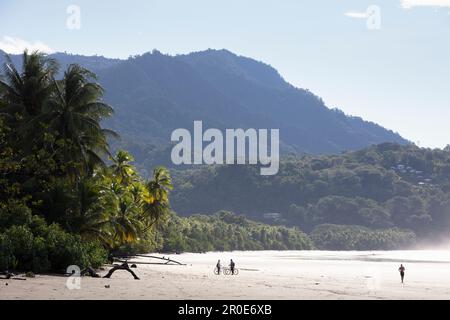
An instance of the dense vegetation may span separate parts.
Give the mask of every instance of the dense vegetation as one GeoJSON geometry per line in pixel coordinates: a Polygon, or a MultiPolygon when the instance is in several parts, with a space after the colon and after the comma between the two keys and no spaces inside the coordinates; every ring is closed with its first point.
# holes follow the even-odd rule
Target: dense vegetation
{"type": "Polygon", "coordinates": [[[39,53],[29,54],[25,51],[20,72],[10,60],[5,64],[0,87],[0,270],[15,268],[35,271],[60,270],[74,263],[81,267],[98,266],[106,261],[107,253],[115,251],[126,245],[138,242],[143,235],[152,232],[159,219],[169,213],[168,191],[172,188],[170,175],[165,168],[154,168],[152,180],[144,181],[130,164],[133,159],[127,152],[120,151],[114,156],[109,153],[108,138],[116,136],[115,132],[101,128],[100,121],[112,115],[113,109],[101,100],[103,90],[95,81],[95,74],[77,65],[69,65],[61,79],[56,79],[58,64],[53,60],[39,53]],[[110,160],[108,164],[104,161],[108,156],[110,160]]]}
{"type": "Polygon", "coordinates": [[[173,208],[185,214],[214,212],[220,210],[227,210],[245,215],[256,220],[299,227],[309,233],[320,224],[357,225],[373,229],[399,228],[412,230],[417,236],[419,240],[427,238],[435,239],[448,236],[450,226],[450,152],[446,150],[435,150],[419,148],[412,145],[404,146],[386,143],[359,151],[343,153],[339,155],[292,157],[283,160],[278,175],[271,177],[260,176],[258,168],[247,166],[220,166],[174,172],[174,182],[176,190],[172,198],[173,208]]]}
{"type": "Polygon", "coordinates": [[[316,227],[310,235],[312,241],[317,249],[334,250],[388,250],[405,249],[413,247],[416,243],[416,235],[411,231],[396,229],[384,229],[372,230],[361,226],[324,224],[316,227]]]}
{"type": "Polygon", "coordinates": [[[186,218],[175,216],[166,223],[161,226],[162,239],[166,239],[161,247],[162,251],[187,251],[194,252],[244,250],[297,250],[312,249],[313,245],[308,236],[296,228],[289,228],[281,226],[271,226],[250,221],[241,216],[237,216],[227,212],[222,212],[209,216],[203,215],[193,215],[186,218]]]}

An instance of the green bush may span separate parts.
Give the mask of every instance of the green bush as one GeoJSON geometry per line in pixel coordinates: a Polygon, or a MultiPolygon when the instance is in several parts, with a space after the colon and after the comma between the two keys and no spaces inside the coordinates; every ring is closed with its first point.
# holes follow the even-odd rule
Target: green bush
{"type": "Polygon", "coordinates": [[[101,242],[99,242],[95,241],[91,242],[84,243],[85,252],[87,257],[87,265],[92,267],[93,268],[97,268],[103,265],[107,261],[108,253],[106,249],[99,243],[101,242]]]}
{"type": "Polygon", "coordinates": [[[51,266],[48,255],[48,250],[45,239],[39,236],[34,238],[33,245],[33,257],[31,266],[28,268],[22,268],[25,270],[31,270],[36,273],[42,272],[50,270],[51,266]]]}
{"type": "Polygon", "coordinates": [[[19,220],[29,225],[14,225],[0,233],[0,270],[18,269],[18,270],[38,272],[53,271],[64,272],[69,265],[76,265],[82,268],[89,266],[96,268],[106,262],[107,254],[106,250],[97,242],[83,242],[80,236],[68,233],[62,229],[59,225],[55,224],[48,226],[42,218],[35,216],[31,216],[26,220],[19,220]]]}
{"type": "Polygon", "coordinates": [[[20,226],[29,225],[32,223],[33,217],[30,209],[26,205],[21,202],[17,201],[10,201],[6,203],[0,203],[0,233],[7,229],[13,226],[20,226]]]}
{"type": "Polygon", "coordinates": [[[56,224],[51,224],[48,229],[47,242],[48,253],[49,259],[52,263],[51,268],[54,270],[64,271],[69,265],[76,265],[83,269],[88,266],[97,267],[106,261],[107,256],[106,251],[102,249],[100,245],[96,243],[86,243],[82,242],[81,237],[77,235],[68,233],[63,230],[56,224]]]}
{"type": "Polygon", "coordinates": [[[30,229],[26,226],[12,226],[11,228],[5,231],[5,236],[9,241],[13,255],[18,262],[17,268],[21,270],[33,270],[34,250],[34,238],[33,234],[30,229]]]}
{"type": "Polygon", "coordinates": [[[0,234],[0,270],[8,270],[13,264],[14,259],[13,250],[10,239],[5,235],[4,234],[0,234]]]}

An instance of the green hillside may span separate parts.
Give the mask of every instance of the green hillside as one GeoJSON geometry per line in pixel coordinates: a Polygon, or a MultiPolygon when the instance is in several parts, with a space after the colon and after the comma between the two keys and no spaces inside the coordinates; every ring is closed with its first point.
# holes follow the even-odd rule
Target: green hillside
{"type": "Polygon", "coordinates": [[[209,213],[221,210],[227,210],[238,213],[259,221],[290,226],[297,226],[306,231],[311,232],[318,226],[324,224],[347,225],[356,225],[374,229],[398,227],[413,230],[420,239],[444,237],[450,229],[450,155],[449,151],[425,149],[411,145],[407,146],[385,143],[362,150],[335,155],[292,157],[287,157],[282,161],[278,175],[270,177],[260,176],[258,168],[247,166],[225,166],[207,167],[191,170],[174,172],[175,190],[172,200],[174,210],[183,215],[198,213],[209,213]]]}

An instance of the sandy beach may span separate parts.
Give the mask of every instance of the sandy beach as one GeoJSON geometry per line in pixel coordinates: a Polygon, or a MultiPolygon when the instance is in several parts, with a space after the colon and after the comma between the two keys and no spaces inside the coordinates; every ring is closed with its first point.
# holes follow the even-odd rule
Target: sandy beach
{"type": "MultiPolygon", "coordinates": [[[[169,256],[174,259],[187,265],[182,266],[172,265],[140,265],[134,270],[141,280],[134,280],[127,271],[118,271],[109,279],[85,277],[80,278],[79,289],[68,289],[66,285],[69,278],[64,276],[40,275],[23,281],[17,280],[0,280],[0,299],[179,299],[338,299],[450,299],[450,251],[393,251],[353,252],[299,251],[264,251],[262,252],[214,252],[202,254],[183,254],[169,256]],[[239,270],[239,275],[214,275],[213,270],[217,260],[228,263],[231,257],[239,270]],[[401,284],[397,269],[401,262],[406,266],[405,284],[401,284]]],[[[137,258],[132,261],[157,262],[146,258],[137,258]]],[[[109,268],[100,272],[103,276],[109,268]]]]}

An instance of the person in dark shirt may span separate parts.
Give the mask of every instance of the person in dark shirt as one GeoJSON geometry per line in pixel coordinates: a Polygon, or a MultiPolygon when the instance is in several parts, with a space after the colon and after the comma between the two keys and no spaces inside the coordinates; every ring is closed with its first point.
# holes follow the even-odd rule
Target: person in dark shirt
{"type": "Polygon", "coordinates": [[[235,264],[233,260],[231,258],[230,262],[230,266],[231,274],[234,274],[235,268],[235,264]]]}

